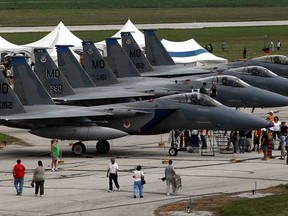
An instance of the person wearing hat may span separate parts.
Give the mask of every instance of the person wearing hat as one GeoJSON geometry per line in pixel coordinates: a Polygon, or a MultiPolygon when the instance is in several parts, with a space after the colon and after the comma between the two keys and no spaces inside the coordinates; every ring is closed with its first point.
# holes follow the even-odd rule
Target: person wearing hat
{"type": "MultiPolygon", "coordinates": [[[[285,148],[287,152],[287,141],[286,143],[288,129],[285,121],[282,121],[280,127],[280,138],[281,152],[281,156],[282,157],[278,158],[284,160],[285,158],[285,148]]],[[[287,164],[288,162],[288,156],[287,158],[287,164]]]]}
{"type": "Polygon", "coordinates": [[[274,118],[275,116],[273,111],[270,111],[268,114],[270,115],[267,117],[267,121],[269,119],[270,122],[273,123],[274,123],[274,118]]]}
{"type": "Polygon", "coordinates": [[[269,158],[267,153],[268,149],[267,150],[268,142],[268,135],[267,130],[266,128],[262,128],[261,130],[262,134],[261,141],[261,147],[264,154],[263,158],[261,159],[264,160],[268,160],[268,158],[269,158]]]}

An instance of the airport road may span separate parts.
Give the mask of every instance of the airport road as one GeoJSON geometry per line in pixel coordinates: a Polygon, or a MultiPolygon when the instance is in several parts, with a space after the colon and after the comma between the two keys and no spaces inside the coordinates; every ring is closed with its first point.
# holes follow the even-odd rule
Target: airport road
{"type": "MultiPolygon", "coordinates": [[[[288,20],[281,20],[277,21],[257,21],[235,22],[204,22],[182,23],[173,23],[151,24],[134,24],[139,29],[192,29],[212,27],[231,27],[264,26],[271,26],[288,25],[288,20]]],[[[0,27],[0,33],[7,33],[28,32],[49,32],[53,30],[56,26],[38,26],[34,27],[0,27]]],[[[109,30],[118,30],[124,25],[84,25],[82,26],[66,26],[71,31],[88,31],[109,30]]]]}
{"type": "MultiPolygon", "coordinates": [[[[81,215],[134,216],[152,216],[155,209],[161,205],[180,200],[198,197],[208,195],[247,191],[251,191],[256,181],[258,188],[264,188],[274,185],[287,183],[288,177],[287,166],[285,162],[277,158],[266,161],[261,160],[262,155],[255,153],[236,154],[237,163],[229,163],[231,155],[218,153],[214,156],[202,156],[196,153],[179,152],[178,156],[173,158],[176,172],[182,176],[183,188],[176,196],[165,196],[165,183],[160,180],[163,176],[165,164],[162,164],[162,158],[168,159],[172,158],[163,154],[168,148],[159,148],[160,135],[154,136],[131,136],[113,140],[111,144],[111,151],[109,155],[98,155],[94,152],[95,146],[89,141],[87,155],[83,157],[74,157],[71,153],[71,148],[68,141],[60,141],[63,156],[64,164],[59,165],[60,169],[58,172],[50,172],[50,140],[37,137],[28,133],[24,130],[8,128],[1,126],[0,131],[20,138],[29,144],[5,146],[0,152],[0,171],[0,215],[26,216],[37,215],[44,216],[61,215],[81,215]],[[36,166],[38,160],[42,160],[46,171],[45,194],[43,198],[34,197],[34,189],[29,187],[33,170],[36,166]],[[11,173],[12,168],[19,157],[27,169],[23,196],[16,196],[11,173]],[[122,190],[108,193],[108,180],[106,176],[107,165],[111,157],[115,157],[120,166],[119,181],[122,190]],[[132,190],[133,180],[131,176],[136,165],[142,165],[147,183],[144,189],[144,199],[132,198],[132,190]]],[[[280,118],[287,120],[288,109],[284,106],[279,113],[280,118]]],[[[265,116],[268,110],[256,110],[257,115],[265,116]]],[[[273,155],[277,156],[281,152],[274,150],[273,155]]],[[[162,140],[167,141],[167,133],[162,140]]]]}

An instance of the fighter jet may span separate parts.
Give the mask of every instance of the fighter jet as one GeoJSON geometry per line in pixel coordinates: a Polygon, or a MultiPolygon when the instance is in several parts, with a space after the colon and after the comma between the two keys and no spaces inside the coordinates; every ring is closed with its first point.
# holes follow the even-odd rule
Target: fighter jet
{"type": "Polygon", "coordinates": [[[286,96],[288,96],[288,79],[287,79],[283,77],[279,76],[272,72],[270,70],[260,66],[248,66],[244,67],[232,68],[218,73],[225,75],[231,75],[237,77],[253,86],[273,92],[286,96]]]}
{"type": "MultiPolygon", "coordinates": [[[[114,75],[107,65],[104,59],[96,52],[98,51],[92,42],[83,42],[83,52],[85,63],[85,69],[91,74],[95,74],[90,78],[72,53],[68,46],[57,46],[58,63],[60,68],[57,67],[45,49],[37,49],[35,53],[36,66],[38,66],[37,73],[40,79],[45,86],[47,90],[56,102],[61,104],[84,105],[96,105],[120,102],[125,102],[123,97],[119,96],[118,89],[122,91],[137,92],[150,95],[150,97],[157,97],[185,92],[190,92],[194,89],[200,89],[203,82],[208,82],[208,89],[214,84],[217,89],[217,95],[215,99],[228,106],[235,107],[249,107],[254,108],[287,106],[287,98],[282,96],[265,91],[266,90],[257,89],[247,84],[230,77],[225,78],[230,82],[235,84],[223,85],[221,81],[223,77],[216,77],[205,80],[195,80],[195,76],[175,79],[141,77],[139,73],[120,46],[115,38],[116,43],[113,46],[109,45],[108,50],[113,59],[120,59],[117,65],[118,75],[125,78],[119,78],[120,84],[109,85],[109,87],[90,87],[96,84],[92,80],[98,76],[107,77],[104,81],[110,83],[109,77],[113,77],[114,75]],[[79,94],[66,95],[67,90],[70,92],[83,92],[79,94]],[[74,88],[73,90],[65,79],[66,76],[70,83],[74,88]],[[94,65],[102,65],[100,69],[94,65]],[[120,97],[117,101],[115,97],[120,97]],[[45,59],[44,63],[41,62],[45,59]],[[98,92],[100,92],[101,98],[98,92]]],[[[15,90],[23,104],[27,103],[21,97],[22,92],[19,88],[18,80],[15,76],[15,90]]],[[[31,70],[24,59],[22,62],[27,70],[31,70]]],[[[97,82],[101,82],[101,78],[97,81],[97,82]]]]}
{"type": "Polygon", "coordinates": [[[216,66],[219,72],[230,68],[242,67],[249,66],[261,66],[266,68],[273,72],[279,76],[283,77],[288,78],[288,60],[287,56],[281,55],[266,55],[268,56],[263,56],[250,59],[246,61],[231,62],[226,64],[222,64],[218,66],[216,66]]]}
{"type": "MultiPolygon", "coordinates": [[[[173,129],[184,129],[203,128],[211,130],[244,130],[268,127],[269,123],[264,119],[226,107],[206,95],[195,93],[178,94],[145,101],[86,107],[75,107],[54,105],[47,92],[40,81],[32,70],[24,70],[24,76],[17,73],[22,69],[22,64],[17,64],[17,60],[22,58],[13,57],[13,68],[20,67],[13,76],[21,80],[23,96],[28,105],[24,107],[9,85],[2,74],[0,74],[0,82],[2,91],[0,93],[1,102],[0,111],[0,120],[1,124],[12,127],[23,128],[29,129],[31,133],[39,136],[51,138],[68,139],[91,140],[97,137],[94,133],[90,133],[90,128],[94,129],[102,139],[97,143],[97,151],[104,153],[110,150],[109,142],[103,137],[116,138],[127,134],[146,135],[165,133],[173,129]],[[105,135],[97,130],[100,128],[104,129],[105,135]]],[[[73,150],[75,154],[80,154],[84,153],[86,149],[83,143],[80,141],[73,144],[73,150]]]]}
{"type": "MultiPolygon", "coordinates": [[[[254,108],[258,107],[262,107],[287,106],[288,98],[282,96],[265,90],[254,87],[235,77],[229,76],[223,76],[206,74],[204,78],[198,78],[198,76],[190,76],[165,79],[166,78],[154,78],[145,85],[152,86],[156,80],[156,87],[161,88],[160,87],[169,89],[173,92],[186,92],[195,90],[199,90],[205,81],[207,84],[208,92],[210,92],[211,87],[214,86],[218,90],[215,99],[227,106],[232,107],[250,107],[254,108]],[[163,79],[173,81],[171,84],[164,84],[163,79]]],[[[116,70],[119,77],[120,83],[124,81],[135,82],[135,79],[139,79],[140,75],[125,51],[121,47],[116,38],[108,38],[109,42],[107,44],[107,54],[116,70]]],[[[138,57],[134,57],[134,60],[140,64],[144,63],[138,57]]],[[[130,45],[134,42],[132,35],[126,41],[129,39],[130,45]]],[[[141,88],[144,83],[137,83],[136,88],[141,88]]],[[[88,62],[92,56],[91,54],[87,59],[88,62]]],[[[142,77],[143,81],[149,77],[142,77]]],[[[128,53],[133,50],[129,49],[128,53]]],[[[142,59],[145,59],[144,55],[142,59]]]]}
{"type": "MultiPolygon", "coordinates": [[[[85,77],[85,70],[81,75],[70,74],[66,74],[70,80],[73,85],[78,82],[73,89],[70,84],[62,73],[46,50],[46,49],[34,49],[35,61],[36,65],[35,72],[44,85],[46,89],[49,93],[51,97],[64,103],[70,104],[91,105],[122,102],[133,101],[153,96],[153,94],[134,91],[127,89],[123,89],[122,87],[111,89],[110,87],[106,87],[96,88],[92,81],[87,75],[87,73],[85,77]],[[80,82],[84,83],[87,87],[81,89],[80,82]],[[72,83],[72,79],[76,79],[76,82],[72,83]]],[[[15,82],[15,90],[18,94],[17,84],[15,82]]],[[[65,55],[67,56],[62,56],[62,58],[69,58],[69,56],[65,55]]],[[[59,63],[61,67],[61,58],[59,63]]],[[[25,61],[21,61],[25,65],[25,61]]],[[[66,67],[70,67],[67,64],[66,67]]],[[[27,70],[27,65],[25,67],[27,70]]]]}

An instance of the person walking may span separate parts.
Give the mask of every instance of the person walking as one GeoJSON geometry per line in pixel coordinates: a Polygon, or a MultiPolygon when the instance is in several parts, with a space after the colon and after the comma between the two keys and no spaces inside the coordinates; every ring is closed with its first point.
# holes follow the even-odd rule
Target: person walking
{"type": "Polygon", "coordinates": [[[243,52],[243,59],[246,59],[247,57],[247,49],[248,48],[244,47],[243,52]]]}
{"type": "Polygon", "coordinates": [[[176,189],[176,185],[174,180],[176,174],[173,166],[172,165],[173,161],[171,160],[169,160],[168,165],[165,169],[166,186],[166,192],[168,197],[170,194],[170,184],[172,187],[172,192],[175,196],[176,189]]]}
{"type": "Polygon", "coordinates": [[[225,47],[226,45],[224,41],[222,39],[221,46],[222,52],[225,52],[225,47]]]}
{"type": "Polygon", "coordinates": [[[262,134],[261,141],[261,147],[264,154],[263,158],[261,159],[263,160],[267,160],[269,159],[268,155],[267,151],[268,153],[267,145],[268,147],[268,135],[267,130],[266,128],[262,128],[261,130],[262,134]]]}
{"type": "Polygon", "coordinates": [[[244,153],[246,148],[246,135],[247,131],[239,131],[239,138],[240,136],[239,143],[239,153],[244,153]]]}
{"type": "Polygon", "coordinates": [[[277,50],[280,51],[281,45],[281,43],[279,39],[277,42],[277,50]]]}
{"type": "MultiPolygon", "coordinates": [[[[286,149],[287,143],[286,141],[288,132],[288,128],[285,121],[282,121],[280,127],[280,137],[281,155],[280,159],[285,159],[285,150],[287,151],[286,149]]],[[[288,159],[287,160],[287,165],[288,163],[288,159]]],[[[288,158],[288,156],[286,157],[288,158]]]]}
{"type": "Polygon", "coordinates": [[[33,175],[33,180],[31,181],[35,182],[35,196],[38,196],[39,189],[40,187],[40,197],[43,197],[44,193],[44,185],[45,179],[44,174],[45,170],[44,170],[42,161],[38,161],[38,166],[39,167],[35,168],[33,175]]]}
{"type": "Polygon", "coordinates": [[[273,52],[274,52],[274,43],[271,39],[270,44],[270,51],[273,52]]]}
{"type": "Polygon", "coordinates": [[[115,162],[115,158],[111,158],[109,165],[108,163],[107,177],[109,177],[109,188],[108,192],[112,192],[113,188],[113,181],[115,185],[118,190],[119,191],[120,191],[120,187],[118,181],[118,173],[119,167],[117,163],[115,162]]]}
{"type": "Polygon", "coordinates": [[[51,155],[52,159],[51,166],[51,172],[53,172],[58,171],[57,164],[58,161],[60,156],[60,146],[58,144],[58,139],[52,139],[51,142],[51,155]]]}
{"type": "Polygon", "coordinates": [[[207,93],[206,86],[207,88],[207,83],[205,82],[203,82],[202,87],[201,87],[199,92],[203,94],[209,95],[207,93]]]}
{"type": "Polygon", "coordinates": [[[251,152],[252,150],[252,130],[248,130],[247,132],[246,130],[246,144],[245,151],[247,152],[251,152]]]}
{"type": "MultiPolygon", "coordinates": [[[[270,129],[272,129],[272,137],[273,135],[272,144],[272,149],[275,149],[276,141],[280,139],[280,131],[281,121],[280,123],[279,118],[280,117],[276,116],[274,118],[274,126],[270,129]]],[[[279,145],[278,150],[281,150],[281,145],[279,145]]]]}
{"type": "Polygon", "coordinates": [[[143,198],[143,189],[142,178],[144,178],[144,174],[142,170],[141,172],[141,166],[138,165],[132,176],[134,178],[134,182],[133,191],[134,198],[136,198],[137,194],[138,193],[139,193],[139,197],[142,198],[143,198]]]}
{"type": "Polygon", "coordinates": [[[17,162],[18,163],[14,165],[13,169],[14,185],[17,194],[15,195],[21,196],[23,192],[23,188],[25,172],[26,169],[24,165],[22,164],[20,159],[18,159],[17,162]]]}
{"type": "Polygon", "coordinates": [[[214,83],[211,87],[210,92],[210,97],[215,98],[217,95],[217,89],[215,84],[214,83]]]}
{"type": "Polygon", "coordinates": [[[256,129],[253,134],[253,147],[252,151],[258,151],[259,149],[260,139],[261,133],[261,129],[256,129]]]}
{"type": "Polygon", "coordinates": [[[206,143],[207,130],[205,129],[201,129],[200,136],[200,137],[202,144],[201,149],[207,149],[207,141],[206,143]]]}

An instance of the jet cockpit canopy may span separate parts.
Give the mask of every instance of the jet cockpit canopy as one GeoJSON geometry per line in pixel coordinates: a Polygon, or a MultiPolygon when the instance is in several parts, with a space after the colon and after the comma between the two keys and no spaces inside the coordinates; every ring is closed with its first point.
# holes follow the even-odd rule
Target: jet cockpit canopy
{"type": "Polygon", "coordinates": [[[249,85],[249,84],[238,78],[230,75],[216,75],[218,76],[214,76],[198,79],[198,81],[214,84],[221,85],[222,85],[234,87],[248,87],[249,85]]]}
{"type": "Polygon", "coordinates": [[[268,69],[264,67],[260,66],[246,66],[248,67],[244,67],[229,69],[229,71],[237,73],[246,74],[254,76],[263,77],[273,77],[277,76],[277,75],[268,69]]]}
{"type": "Polygon", "coordinates": [[[266,55],[268,56],[263,56],[250,59],[253,61],[255,60],[256,61],[260,61],[270,63],[280,64],[284,65],[288,65],[288,57],[284,55],[266,55]]]}
{"type": "Polygon", "coordinates": [[[217,101],[213,99],[207,95],[199,93],[194,92],[192,93],[187,93],[171,95],[166,97],[167,99],[177,101],[175,102],[182,103],[191,104],[195,105],[212,107],[216,107],[222,105],[222,104],[217,101]]]}

